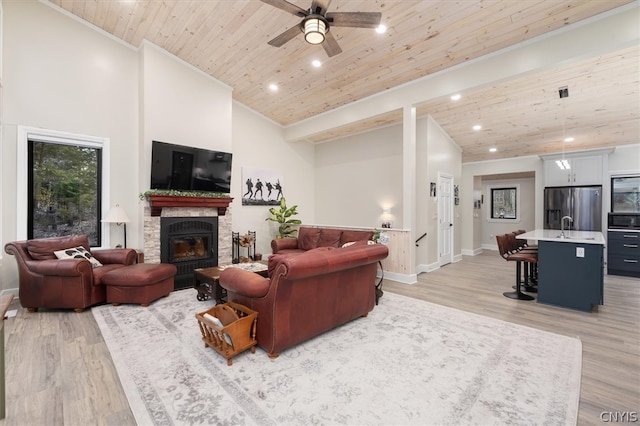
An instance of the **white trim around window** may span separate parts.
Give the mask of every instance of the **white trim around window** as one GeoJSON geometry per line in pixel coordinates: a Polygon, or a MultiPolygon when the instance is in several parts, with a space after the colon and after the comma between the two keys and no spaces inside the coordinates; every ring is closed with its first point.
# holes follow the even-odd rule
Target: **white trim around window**
{"type": "MultiPolygon", "coordinates": [[[[43,142],[100,148],[102,152],[102,216],[106,215],[110,205],[109,193],[110,195],[109,177],[110,163],[109,138],[77,134],[66,132],[23,126],[17,126],[17,185],[16,206],[17,210],[16,231],[17,240],[23,240],[27,239],[28,179],[28,140],[35,140],[43,142]]],[[[110,247],[108,224],[102,223],[102,247],[110,247]]]]}

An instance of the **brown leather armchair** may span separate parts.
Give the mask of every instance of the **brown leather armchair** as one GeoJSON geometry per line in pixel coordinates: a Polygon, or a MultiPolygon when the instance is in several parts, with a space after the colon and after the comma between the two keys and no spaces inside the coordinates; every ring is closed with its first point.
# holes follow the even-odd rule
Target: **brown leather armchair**
{"type": "Polygon", "coordinates": [[[113,249],[91,250],[87,236],[68,236],[12,242],[5,244],[5,252],[16,257],[19,275],[19,303],[30,312],[34,312],[39,308],[71,308],[80,313],[87,307],[106,301],[106,287],[101,282],[102,277],[108,272],[121,267],[134,264],[137,258],[136,251],[132,249],[113,249]],[[79,246],[83,246],[103,265],[94,269],[87,259],[57,259],[53,252],[79,246]]]}

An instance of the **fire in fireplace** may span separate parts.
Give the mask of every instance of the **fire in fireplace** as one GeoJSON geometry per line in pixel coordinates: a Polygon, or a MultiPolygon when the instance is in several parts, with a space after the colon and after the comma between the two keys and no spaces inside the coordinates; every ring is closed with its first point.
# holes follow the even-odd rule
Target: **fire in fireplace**
{"type": "Polygon", "coordinates": [[[218,252],[218,217],[161,217],[161,246],[160,255],[162,263],[173,263],[177,268],[177,273],[174,282],[174,289],[180,289],[194,286],[193,269],[217,266],[218,252]]]}

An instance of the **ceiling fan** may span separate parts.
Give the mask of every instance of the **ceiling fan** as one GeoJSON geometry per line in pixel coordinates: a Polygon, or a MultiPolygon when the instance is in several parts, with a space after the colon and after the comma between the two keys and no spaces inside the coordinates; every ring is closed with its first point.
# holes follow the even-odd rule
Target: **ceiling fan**
{"type": "Polygon", "coordinates": [[[379,26],[381,18],[381,12],[342,12],[326,13],[331,0],[313,0],[309,10],[305,10],[285,0],[260,0],[263,2],[299,17],[303,18],[299,24],[287,30],[268,42],[269,46],[280,47],[302,32],[307,42],[311,44],[321,44],[329,57],[339,54],[342,50],[334,37],[329,31],[331,26],[342,27],[375,28],[379,26]]]}

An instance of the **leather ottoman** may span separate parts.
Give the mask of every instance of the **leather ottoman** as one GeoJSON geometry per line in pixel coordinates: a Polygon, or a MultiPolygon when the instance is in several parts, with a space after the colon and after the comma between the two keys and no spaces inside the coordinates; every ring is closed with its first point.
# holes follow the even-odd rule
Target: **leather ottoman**
{"type": "Polygon", "coordinates": [[[138,303],[143,306],[147,306],[152,302],[160,297],[167,296],[174,290],[174,277],[177,271],[176,267],[172,264],[158,264],[142,263],[116,269],[105,274],[102,279],[102,283],[106,286],[106,302],[116,305],[123,303],[138,303]]]}

